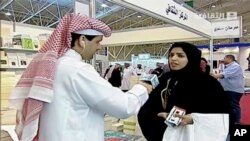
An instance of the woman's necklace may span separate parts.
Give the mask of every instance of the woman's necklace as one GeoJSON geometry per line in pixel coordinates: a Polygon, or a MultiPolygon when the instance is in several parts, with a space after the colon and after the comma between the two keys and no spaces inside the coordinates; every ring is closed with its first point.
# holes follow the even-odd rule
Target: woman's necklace
{"type": "Polygon", "coordinates": [[[163,109],[165,110],[167,106],[167,102],[168,98],[171,94],[172,89],[177,85],[178,81],[175,81],[175,82],[174,86],[170,89],[169,90],[169,86],[171,79],[171,78],[167,80],[167,84],[165,88],[161,91],[161,98],[163,109]]]}

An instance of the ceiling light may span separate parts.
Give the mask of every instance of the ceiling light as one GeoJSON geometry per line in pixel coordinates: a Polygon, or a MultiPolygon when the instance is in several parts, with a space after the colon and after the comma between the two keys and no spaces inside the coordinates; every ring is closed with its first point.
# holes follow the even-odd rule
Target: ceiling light
{"type": "Polygon", "coordinates": [[[7,16],[11,16],[11,13],[10,12],[6,12],[5,15],[7,16]]]}
{"type": "Polygon", "coordinates": [[[213,5],[210,7],[214,8],[217,6],[213,5]]]}
{"type": "Polygon", "coordinates": [[[138,14],[137,18],[141,18],[143,16],[139,15],[138,14]]]}
{"type": "Polygon", "coordinates": [[[101,7],[109,7],[105,4],[101,4],[101,7]]]}
{"type": "Polygon", "coordinates": [[[248,29],[244,29],[243,32],[246,32],[247,30],[248,29]]]}

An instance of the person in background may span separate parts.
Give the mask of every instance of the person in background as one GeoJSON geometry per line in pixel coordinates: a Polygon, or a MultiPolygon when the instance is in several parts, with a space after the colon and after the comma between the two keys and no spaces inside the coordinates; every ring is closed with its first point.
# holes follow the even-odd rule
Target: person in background
{"type": "Polygon", "coordinates": [[[104,74],[103,78],[107,79],[107,75],[109,71],[112,66],[111,64],[106,70],[104,74]]]}
{"type": "Polygon", "coordinates": [[[169,72],[170,70],[169,64],[164,64],[163,69],[163,73],[169,72]]]}
{"type": "Polygon", "coordinates": [[[120,69],[121,70],[120,64],[115,64],[114,67],[109,70],[111,74],[110,78],[107,80],[113,85],[111,86],[118,87],[118,89],[121,85],[121,79],[122,81],[121,73],[120,69]]]}
{"type": "Polygon", "coordinates": [[[248,56],[246,59],[248,63],[248,68],[244,71],[250,71],[250,52],[248,56]]]}
{"type": "Polygon", "coordinates": [[[229,103],[221,85],[215,78],[201,71],[200,67],[201,53],[197,48],[197,47],[189,43],[183,42],[179,42],[173,44],[169,50],[168,59],[168,63],[170,67],[170,71],[162,75],[159,79],[160,84],[152,91],[147,101],[140,110],[138,114],[138,121],[143,134],[148,141],[221,141],[225,141],[227,137],[229,129],[229,116],[230,108],[229,103]],[[182,119],[180,125],[176,127],[167,126],[164,122],[169,112],[175,106],[176,106],[185,110],[186,114],[182,116],[175,115],[182,119]]]}
{"type": "Polygon", "coordinates": [[[108,70],[107,75],[106,73],[106,78],[104,79],[109,80],[110,79],[113,71],[116,66],[117,68],[116,63],[115,65],[111,65],[111,66],[108,70]]]}
{"type": "Polygon", "coordinates": [[[205,58],[201,57],[200,66],[200,67],[202,71],[203,72],[209,74],[210,74],[210,66],[208,64],[207,60],[205,58]]]}
{"type": "Polygon", "coordinates": [[[245,87],[244,80],[243,70],[241,67],[236,61],[234,56],[232,55],[226,55],[224,58],[224,62],[225,66],[224,71],[218,74],[210,74],[217,79],[219,79],[219,81],[223,87],[226,93],[229,97],[232,109],[233,109],[233,115],[234,115],[232,119],[234,119],[234,123],[239,124],[241,119],[241,115],[240,100],[242,96],[244,93],[244,85],[245,87]]]}
{"type": "Polygon", "coordinates": [[[132,75],[133,77],[133,73],[134,71],[131,67],[130,69],[130,64],[128,63],[124,63],[124,66],[122,79],[121,90],[125,92],[129,90],[131,86],[130,79],[132,75]]]}
{"type": "Polygon", "coordinates": [[[224,60],[219,60],[218,70],[220,74],[221,73],[225,70],[223,69],[225,69],[224,60]]]}
{"type": "Polygon", "coordinates": [[[135,69],[135,73],[139,76],[144,74],[144,71],[141,64],[137,64],[137,68],[135,69]]]}
{"type": "Polygon", "coordinates": [[[162,63],[158,63],[157,61],[156,66],[156,68],[150,73],[152,74],[156,74],[159,78],[163,73],[163,68],[161,67],[163,67],[162,63]]]}
{"type": "Polygon", "coordinates": [[[70,13],[64,16],[45,44],[40,50],[23,73],[21,78],[18,82],[10,98],[10,102],[17,108],[17,121],[16,130],[19,140],[24,141],[104,141],[104,113],[119,118],[126,118],[136,113],[148,98],[148,94],[151,90],[152,86],[141,82],[135,86],[125,94],[118,88],[114,87],[97,73],[93,66],[82,61],[82,59],[87,60],[92,59],[94,54],[101,48],[100,44],[104,36],[111,36],[111,29],[105,24],[99,20],[76,14],[70,13]]]}

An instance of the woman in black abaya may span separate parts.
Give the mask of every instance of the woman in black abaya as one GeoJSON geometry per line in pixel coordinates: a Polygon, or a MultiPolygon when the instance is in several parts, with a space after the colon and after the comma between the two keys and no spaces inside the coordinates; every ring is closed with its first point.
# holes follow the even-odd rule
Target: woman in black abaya
{"type": "Polygon", "coordinates": [[[185,137],[195,137],[195,141],[199,141],[197,139],[213,140],[215,137],[219,141],[227,138],[229,126],[229,111],[230,111],[228,99],[222,87],[218,81],[208,74],[202,72],[200,68],[201,52],[193,45],[185,42],[173,43],[169,51],[168,60],[169,60],[170,72],[166,73],[159,78],[160,83],[156,89],[152,91],[147,102],[143,106],[140,110],[138,116],[138,120],[143,134],[148,141],[160,141],[164,140],[171,141],[190,141],[185,137]],[[164,121],[167,115],[174,106],[179,107],[186,110],[186,115],[181,117],[183,122],[177,127],[167,127],[164,121]],[[189,131],[187,127],[191,127],[196,130],[189,131]],[[176,133],[181,133],[177,137],[176,133]]]}

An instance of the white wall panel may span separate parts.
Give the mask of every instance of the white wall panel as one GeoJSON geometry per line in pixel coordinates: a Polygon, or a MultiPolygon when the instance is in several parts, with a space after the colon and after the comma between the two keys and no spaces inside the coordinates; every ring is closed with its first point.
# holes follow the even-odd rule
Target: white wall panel
{"type": "Polygon", "coordinates": [[[125,45],[143,44],[158,43],[172,42],[183,41],[190,41],[205,40],[205,38],[198,35],[185,30],[177,27],[154,27],[156,28],[151,28],[132,30],[128,31],[118,32],[112,33],[111,37],[107,38],[104,38],[102,45],[106,46],[125,45]]]}

